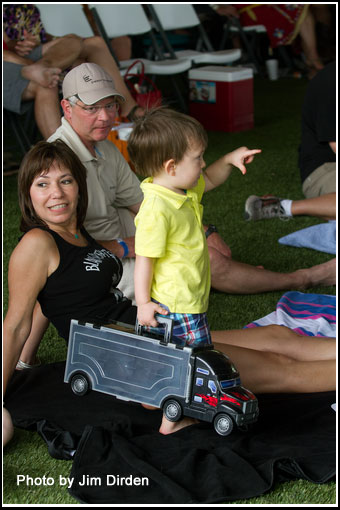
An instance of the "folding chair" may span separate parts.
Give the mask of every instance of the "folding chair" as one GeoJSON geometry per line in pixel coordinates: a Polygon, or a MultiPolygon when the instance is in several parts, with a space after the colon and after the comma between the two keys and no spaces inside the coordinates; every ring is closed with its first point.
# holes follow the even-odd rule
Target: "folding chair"
{"type": "MultiPolygon", "coordinates": [[[[41,19],[46,30],[49,33],[56,36],[62,36],[70,34],[75,34],[83,38],[92,37],[98,34],[98,30],[93,19],[88,4],[35,4],[38,8],[41,15],[41,19]]],[[[105,40],[113,58],[118,66],[119,68],[119,62],[111,47],[108,40],[105,40]]]]}
{"type": "MultiPolygon", "coordinates": [[[[157,43],[156,39],[149,21],[141,5],[132,3],[126,4],[97,4],[89,4],[100,33],[105,41],[124,35],[148,35],[152,41],[156,56],[155,60],[141,58],[144,64],[146,73],[157,76],[169,76],[183,111],[187,110],[187,105],[180,90],[173,76],[179,75],[191,68],[191,59],[178,58],[166,59],[161,49],[157,43]]],[[[126,69],[131,66],[136,59],[130,59],[119,63],[121,69],[126,69]]]]}
{"type": "Polygon", "coordinates": [[[147,4],[146,6],[154,23],[155,27],[159,32],[163,40],[164,45],[171,56],[179,58],[190,58],[194,64],[228,64],[241,58],[241,50],[237,49],[223,50],[215,51],[200,20],[191,4],[177,4],[147,4]],[[186,50],[174,51],[171,46],[165,31],[181,29],[186,28],[197,28],[200,36],[198,41],[196,50],[186,50]],[[200,48],[206,49],[200,51],[200,48]]]}
{"type": "MultiPolygon", "coordinates": [[[[224,47],[227,39],[231,33],[239,33],[248,55],[249,60],[253,63],[259,75],[263,76],[261,65],[261,55],[259,59],[257,55],[258,51],[259,41],[262,33],[262,35],[267,33],[266,27],[262,25],[242,26],[237,18],[233,17],[228,19],[228,20],[224,27],[224,31],[220,48],[224,47]]],[[[286,72],[291,71],[294,67],[293,62],[285,46],[278,46],[277,49],[278,57],[280,57],[283,63],[287,68],[286,72]]]]}
{"type": "Polygon", "coordinates": [[[258,42],[258,35],[262,33],[267,33],[266,28],[262,25],[255,25],[247,27],[242,27],[239,21],[236,17],[230,17],[227,22],[224,26],[224,32],[222,38],[220,47],[223,48],[225,45],[228,38],[233,33],[238,33],[240,36],[246,50],[249,59],[254,65],[259,75],[263,77],[263,74],[260,63],[256,55],[256,49],[258,42]]]}
{"type": "Polygon", "coordinates": [[[49,34],[57,36],[62,36],[70,34],[75,34],[81,37],[92,37],[94,34],[84,12],[81,4],[67,4],[59,3],[57,4],[49,3],[43,4],[35,4],[40,12],[41,19],[45,29],[49,34]]]}

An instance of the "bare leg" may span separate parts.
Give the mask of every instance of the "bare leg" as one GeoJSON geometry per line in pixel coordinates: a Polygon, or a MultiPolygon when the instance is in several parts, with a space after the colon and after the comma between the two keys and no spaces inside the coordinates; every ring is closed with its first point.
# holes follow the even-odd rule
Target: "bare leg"
{"type": "Polygon", "coordinates": [[[33,63],[33,61],[27,58],[23,57],[20,56],[13,51],[9,50],[3,50],[3,61],[19,64],[24,65],[24,66],[29,65],[33,63]]]}
{"type": "Polygon", "coordinates": [[[25,78],[36,82],[41,85],[46,87],[50,86],[54,86],[58,83],[50,83],[51,73],[58,75],[65,69],[73,64],[79,56],[82,50],[83,42],[81,38],[72,34],[55,39],[42,45],[42,58],[35,62],[25,57],[21,57],[12,51],[5,50],[3,56],[4,61],[15,63],[26,66],[31,66],[31,68],[26,67],[22,73],[25,78]]]}
{"type": "Polygon", "coordinates": [[[27,66],[23,67],[21,73],[23,77],[30,81],[32,80],[42,87],[49,87],[51,88],[57,86],[59,80],[59,76],[61,72],[60,68],[51,67],[47,67],[40,61],[39,61],[27,66]]]}
{"type": "Polygon", "coordinates": [[[58,67],[63,70],[72,65],[74,61],[78,58],[82,50],[83,42],[81,38],[72,34],[62,37],[61,37],[43,44],[41,63],[48,67],[58,67]]]}
{"type": "Polygon", "coordinates": [[[23,348],[20,356],[20,360],[26,363],[33,365],[36,361],[37,353],[39,346],[44,334],[49,326],[49,322],[47,318],[42,314],[41,307],[37,301],[33,313],[33,317],[30,335],[27,339],[23,348]]]}
{"type": "Polygon", "coordinates": [[[211,332],[213,343],[239,346],[259,351],[285,355],[296,360],[301,361],[336,360],[336,343],[334,338],[322,338],[303,336],[284,326],[274,325],[268,326],[238,330],[216,331],[211,332]]]}
{"type": "Polygon", "coordinates": [[[298,361],[283,355],[247,349],[241,347],[215,343],[215,348],[224,353],[230,358],[237,368],[240,374],[243,385],[255,393],[305,393],[329,391],[335,390],[336,386],[336,364],[335,360],[329,361],[298,361]]]}
{"type": "Polygon", "coordinates": [[[45,139],[52,135],[61,124],[61,115],[58,91],[58,87],[49,88],[41,86],[36,83],[31,81],[23,93],[22,98],[23,101],[31,100],[35,100],[34,108],[35,110],[35,118],[40,132],[45,139]]]}
{"type": "Polygon", "coordinates": [[[21,72],[22,76],[29,81],[33,81],[44,87],[52,87],[57,85],[59,78],[59,74],[61,73],[61,69],[56,67],[49,67],[44,63],[40,60],[36,62],[26,58],[18,55],[12,51],[5,50],[3,56],[4,61],[16,64],[23,66],[21,72]]]}
{"type": "Polygon", "coordinates": [[[209,248],[209,252],[211,265],[211,279],[213,288],[222,292],[238,294],[252,294],[277,290],[304,289],[318,285],[335,285],[336,281],[336,260],[335,258],[325,263],[305,269],[301,269],[291,273],[278,273],[239,262],[226,257],[216,250],[209,248]]]}
{"type": "Polygon", "coordinates": [[[301,215],[307,215],[320,217],[325,219],[330,220],[336,219],[336,193],[331,193],[323,195],[314,198],[292,201],[292,216],[301,215]]]}
{"type": "Polygon", "coordinates": [[[113,51],[119,61],[129,60],[131,58],[132,44],[131,38],[128,36],[121,36],[115,38],[110,41],[113,51]]]}
{"type": "Polygon", "coordinates": [[[58,128],[61,124],[61,115],[58,88],[49,89],[42,87],[37,87],[35,102],[35,118],[40,131],[44,139],[48,139],[58,128]]]}
{"type": "Polygon", "coordinates": [[[321,70],[324,67],[317,50],[317,47],[315,31],[315,21],[312,13],[308,10],[307,14],[304,20],[301,24],[299,33],[301,37],[302,45],[303,50],[306,58],[306,64],[310,67],[315,71],[321,70]]]}
{"type": "MultiPolygon", "coordinates": [[[[123,116],[127,116],[136,104],[125,84],[118,68],[107,46],[102,38],[97,36],[96,36],[85,39],[84,42],[83,49],[79,57],[82,58],[89,62],[95,63],[103,67],[111,76],[114,82],[116,89],[125,97],[126,101],[123,103],[121,112],[123,116]]],[[[141,113],[143,113],[142,109],[141,113]]]]}

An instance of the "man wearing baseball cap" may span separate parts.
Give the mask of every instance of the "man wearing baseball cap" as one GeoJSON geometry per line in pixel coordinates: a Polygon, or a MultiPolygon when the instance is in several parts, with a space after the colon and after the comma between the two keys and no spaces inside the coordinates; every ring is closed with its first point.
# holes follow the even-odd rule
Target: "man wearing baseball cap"
{"type": "Polygon", "coordinates": [[[61,102],[64,114],[60,126],[47,141],[53,141],[60,138],[76,153],[87,169],[87,181],[89,200],[85,226],[89,233],[115,254],[123,259],[124,270],[120,288],[127,297],[134,299],[133,277],[134,269],[134,237],[135,233],[134,216],[138,210],[143,197],[138,179],[114,144],[107,139],[117,116],[117,107],[126,100],[116,89],[112,78],[103,68],[93,63],[83,63],[70,71],[65,77],[63,83],[63,98],[61,102]]]}

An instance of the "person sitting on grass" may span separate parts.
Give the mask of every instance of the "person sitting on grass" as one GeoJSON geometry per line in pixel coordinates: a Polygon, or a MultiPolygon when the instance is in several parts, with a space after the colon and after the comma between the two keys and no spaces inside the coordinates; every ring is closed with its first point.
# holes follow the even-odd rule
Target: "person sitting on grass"
{"type": "Polygon", "coordinates": [[[324,194],[319,196],[297,200],[285,199],[270,195],[260,197],[255,195],[249,196],[245,204],[244,218],[248,221],[256,221],[266,219],[279,218],[283,220],[287,220],[296,216],[314,216],[326,220],[336,220],[336,210],[337,206],[336,199],[336,192],[324,194]]]}
{"type": "Polygon", "coordinates": [[[268,219],[277,217],[284,219],[299,215],[307,215],[316,216],[327,220],[335,219],[336,215],[337,170],[336,165],[336,132],[337,128],[336,115],[336,98],[337,94],[336,69],[336,62],[331,62],[309,83],[303,102],[301,120],[301,141],[299,149],[299,165],[302,183],[302,189],[305,199],[301,200],[283,199],[273,195],[257,196],[252,194],[245,202],[245,220],[253,220],[268,219]]]}
{"type": "MultiPolygon", "coordinates": [[[[59,139],[52,143],[41,141],[28,152],[22,162],[18,177],[19,202],[22,218],[20,227],[24,234],[10,257],[8,274],[9,294],[9,305],[3,327],[3,384],[4,400],[6,405],[6,389],[31,330],[34,307],[38,299],[44,315],[56,328],[60,337],[68,341],[71,319],[108,323],[116,320],[135,325],[137,309],[117,288],[122,274],[121,260],[94,240],[87,232],[83,226],[87,205],[86,169],[72,150],[59,139]],[[88,259],[94,269],[88,271],[88,259]]],[[[318,392],[335,390],[336,384],[336,345],[334,339],[302,337],[286,327],[275,325],[251,329],[210,332],[215,348],[227,354],[238,368],[244,385],[255,393],[300,392],[318,392]]],[[[3,416],[3,441],[11,438],[12,428],[11,417],[4,407],[3,416]]],[[[189,424],[183,420],[177,423],[177,430],[189,424]]]]}

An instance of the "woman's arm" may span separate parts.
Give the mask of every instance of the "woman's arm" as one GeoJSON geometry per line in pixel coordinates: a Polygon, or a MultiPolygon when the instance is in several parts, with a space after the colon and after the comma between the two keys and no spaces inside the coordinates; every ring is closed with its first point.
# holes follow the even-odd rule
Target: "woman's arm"
{"type": "Polygon", "coordinates": [[[49,275],[55,270],[59,263],[59,254],[53,239],[48,233],[35,229],[25,235],[14,250],[10,259],[8,275],[9,297],[9,307],[5,318],[3,330],[3,388],[4,394],[8,382],[13,373],[23,347],[30,333],[31,328],[33,311],[39,292],[44,286],[49,275]]]}

